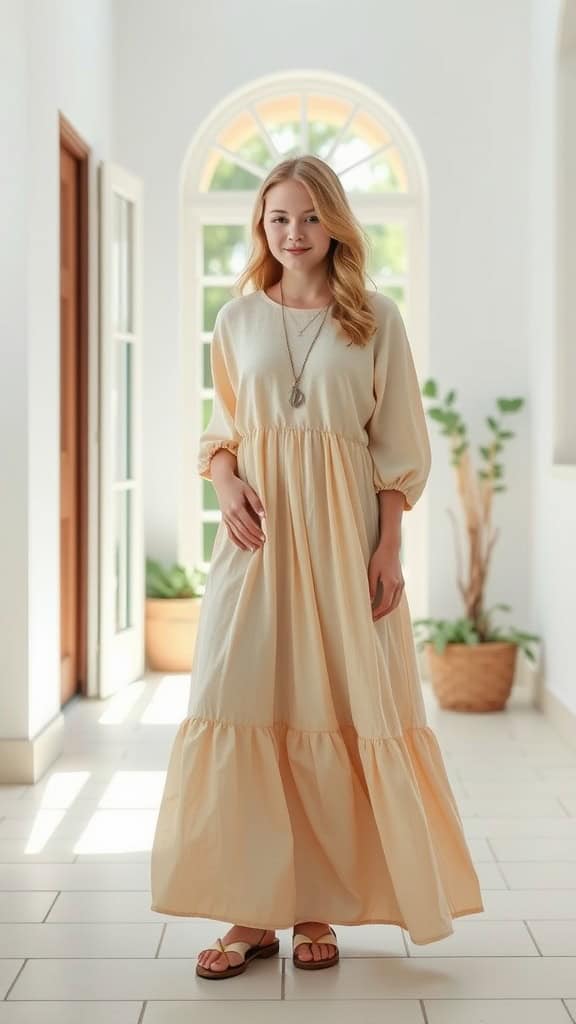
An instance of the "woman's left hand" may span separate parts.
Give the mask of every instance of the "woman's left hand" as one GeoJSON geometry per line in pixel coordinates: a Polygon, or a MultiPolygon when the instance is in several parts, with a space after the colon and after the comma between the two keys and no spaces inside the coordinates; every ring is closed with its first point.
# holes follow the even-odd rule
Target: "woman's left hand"
{"type": "Polygon", "coordinates": [[[368,577],[373,621],[375,622],[395,609],[399,603],[405,586],[400,560],[400,542],[385,540],[380,542],[371,557],[368,569],[368,577]]]}

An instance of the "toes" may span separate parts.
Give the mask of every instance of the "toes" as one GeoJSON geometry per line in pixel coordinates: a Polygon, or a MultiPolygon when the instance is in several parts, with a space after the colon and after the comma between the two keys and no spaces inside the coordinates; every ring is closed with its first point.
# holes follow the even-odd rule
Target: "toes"
{"type": "Polygon", "coordinates": [[[314,960],[317,961],[331,959],[335,955],[335,951],[334,947],[324,944],[313,944],[311,948],[314,950],[314,960]]]}
{"type": "Polygon", "coordinates": [[[210,962],[209,966],[211,970],[218,971],[225,970],[228,965],[226,958],[220,953],[214,960],[210,962]]]}
{"type": "Polygon", "coordinates": [[[303,945],[297,948],[296,956],[300,959],[307,962],[313,960],[317,962],[324,959],[330,959],[335,955],[335,951],[334,947],[323,944],[312,943],[311,945],[303,945]]]}
{"type": "Polygon", "coordinates": [[[305,962],[326,960],[330,960],[335,958],[337,954],[337,947],[324,943],[313,942],[299,945],[294,954],[295,958],[305,962]]]}
{"type": "Polygon", "coordinates": [[[198,961],[202,967],[216,971],[225,969],[228,965],[225,958],[221,953],[216,953],[215,956],[213,951],[206,951],[198,956],[198,961]]]}

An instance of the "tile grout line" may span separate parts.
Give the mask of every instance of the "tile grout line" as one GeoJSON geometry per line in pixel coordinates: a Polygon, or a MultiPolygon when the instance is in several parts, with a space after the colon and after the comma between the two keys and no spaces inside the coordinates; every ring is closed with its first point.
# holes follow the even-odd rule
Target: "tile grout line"
{"type": "Polygon", "coordinates": [[[489,836],[484,837],[484,838],[490,852],[491,852],[493,859],[492,863],[498,863],[498,858],[496,852],[493,847],[489,836]]]}
{"type": "MultiPolygon", "coordinates": [[[[494,863],[497,868],[499,874],[505,884],[505,891],[514,891],[510,885],[507,879],[501,866],[501,862],[495,859],[494,863]]],[[[499,890],[492,890],[495,891],[502,891],[501,889],[499,890]]]]}
{"type": "Polygon", "coordinates": [[[429,1024],[427,1012],[425,1005],[424,999],[420,998],[418,1001],[423,1018],[424,1024],[429,1024]]]}
{"type": "Polygon", "coordinates": [[[21,975],[24,969],[30,958],[26,957],[24,959],[20,969],[17,972],[12,982],[9,986],[4,997],[4,1002],[8,1001],[9,996],[17,981],[21,975]]]}
{"type": "Polygon", "coordinates": [[[543,954],[538,944],[527,920],[523,918],[523,922],[537,950],[540,957],[543,957],[543,954]]]}
{"type": "Polygon", "coordinates": [[[54,898],[42,920],[40,923],[44,924],[48,923],[47,919],[49,915],[52,911],[56,902],[61,894],[61,890],[56,891],[54,898]]]}
{"type": "Polygon", "coordinates": [[[561,997],[561,1003],[564,1007],[568,1016],[569,1020],[573,1022],[573,1024],[576,1024],[576,1018],[573,1017],[567,1004],[566,999],[564,996],[562,999],[561,997]]]}
{"type": "Polygon", "coordinates": [[[159,954],[166,932],[168,926],[168,922],[163,922],[162,925],[160,937],[155,954],[155,958],[159,958],[159,954]]]}

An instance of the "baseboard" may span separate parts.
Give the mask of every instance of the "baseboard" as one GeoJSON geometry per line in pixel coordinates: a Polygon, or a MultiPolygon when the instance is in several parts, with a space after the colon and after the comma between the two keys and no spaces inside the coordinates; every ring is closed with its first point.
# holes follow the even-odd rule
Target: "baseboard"
{"type": "Polygon", "coordinates": [[[554,694],[548,690],[543,690],[540,696],[540,707],[543,713],[562,738],[576,750],[576,714],[572,711],[554,694]]]}
{"type": "Polygon", "coordinates": [[[64,735],[64,717],[60,711],[33,739],[0,739],[0,784],[33,784],[40,780],[50,766],[62,752],[64,735]]]}

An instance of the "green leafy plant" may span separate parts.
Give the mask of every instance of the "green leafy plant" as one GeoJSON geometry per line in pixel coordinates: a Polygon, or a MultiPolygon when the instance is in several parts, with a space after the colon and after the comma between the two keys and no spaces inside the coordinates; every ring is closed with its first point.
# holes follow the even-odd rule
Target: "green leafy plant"
{"type": "MultiPolygon", "coordinates": [[[[440,427],[440,432],[449,440],[451,463],[456,472],[457,485],[467,532],[467,565],[465,573],[456,519],[452,511],[447,510],[453,522],[458,573],[458,587],[465,609],[464,617],[452,620],[430,618],[414,620],[418,648],[432,642],[440,654],[449,643],[475,644],[493,642],[508,642],[517,644],[531,661],[535,660],[530,644],[540,639],[537,635],[524,632],[511,627],[504,631],[491,624],[490,617],[494,609],[510,611],[509,605],[497,604],[486,612],[482,605],[492,552],[499,533],[492,525],[492,506],[493,496],[506,490],[501,454],[505,443],[516,435],[503,427],[503,421],[493,415],[487,416],[485,421],[492,435],[488,443],[478,447],[483,465],[476,472],[471,459],[467,425],[454,406],[457,392],[451,389],[440,403],[429,407],[427,413],[440,427]]],[[[523,398],[498,398],[495,403],[502,417],[519,411],[524,405],[523,398]]],[[[438,399],[438,382],[430,378],[423,384],[422,393],[425,398],[438,399]]]]}
{"type": "Polygon", "coordinates": [[[168,567],[157,561],[147,557],[146,562],[146,596],[150,598],[178,598],[201,597],[204,592],[207,573],[195,567],[190,571],[180,564],[174,563],[168,567]]]}

